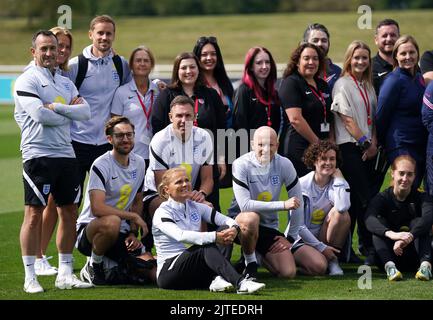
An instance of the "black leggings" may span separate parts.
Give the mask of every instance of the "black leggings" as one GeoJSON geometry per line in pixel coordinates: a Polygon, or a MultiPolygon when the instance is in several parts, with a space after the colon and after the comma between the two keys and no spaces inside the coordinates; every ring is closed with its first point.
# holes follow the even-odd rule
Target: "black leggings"
{"type": "Polygon", "coordinates": [[[230,263],[220,252],[214,244],[209,244],[202,246],[195,245],[187,249],[180,255],[167,260],[165,262],[157,280],[158,287],[166,289],[190,289],[205,288],[209,286],[215,276],[219,275],[232,284],[236,288],[242,277],[233,267],[230,263]]]}
{"type": "Polygon", "coordinates": [[[394,254],[393,247],[395,242],[388,238],[373,235],[373,241],[376,252],[379,257],[378,267],[383,269],[386,262],[393,261],[398,269],[402,271],[416,271],[418,268],[421,262],[426,261],[431,262],[431,257],[430,236],[427,234],[417,238],[405,248],[404,248],[402,257],[394,254]]]}

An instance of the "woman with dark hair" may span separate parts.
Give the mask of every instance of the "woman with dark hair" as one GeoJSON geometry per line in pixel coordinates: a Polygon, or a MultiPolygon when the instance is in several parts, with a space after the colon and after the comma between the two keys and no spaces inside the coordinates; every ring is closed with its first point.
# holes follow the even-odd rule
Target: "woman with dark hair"
{"type": "Polygon", "coordinates": [[[200,37],[194,47],[193,51],[199,60],[204,83],[207,87],[215,89],[220,97],[227,110],[226,117],[226,128],[232,128],[232,118],[233,104],[232,99],[234,90],[231,82],[227,74],[224,64],[220,48],[217,42],[217,38],[212,36],[208,37],[200,37]]]}
{"type": "MultiPolygon", "coordinates": [[[[208,37],[203,36],[198,39],[194,47],[193,51],[200,61],[200,66],[204,84],[209,88],[215,89],[225,107],[226,113],[226,128],[232,128],[233,116],[233,86],[226,72],[220,48],[217,42],[217,38],[212,36],[208,37]]],[[[229,136],[225,142],[226,144],[225,150],[226,170],[226,174],[220,178],[220,188],[231,187],[232,183],[231,166],[230,162],[228,162],[229,156],[228,152],[231,141],[229,136]]]]}
{"type": "Polygon", "coordinates": [[[241,85],[235,90],[234,129],[246,129],[249,138],[252,130],[263,126],[267,126],[271,127],[278,133],[280,129],[281,117],[281,110],[277,92],[275,89],[275,84],[277,76],[276,64],[269,50],[263,47],[251,47],[248,51],[245,57],[244,70],[241,85]]]}
{"type": "Polygon", "coordinates": [[[280,148],[279,153],[289,158],[295,167],[299,176],[303,176],[310,171],[301,160],[304,152],[310,144],[315,143],[321,140],[333,137],[333,129],[331,125],[333,117],[330,108],[332,100],[330,91],[326,81],[321,78],[320,75],[325,66],[323,51],[313,44],[307,43],[301,43],[293,52],[285,70],[279,92],[282,107],[285,111],[283,114],[284,124],[280,138],[280,148]]]}
{"type": "Polygon", "coordinates": [[[304,153],[304,162],[307,167],[315,170],[300,178],[300,182],[304,201],[304,222],[314,242],[310,244],[324,256],[328,264],[328,270],[330,275],[343,275],[343,271],[338,264],[337,254],[342,248],[345,242],[350,229],[350,217],[348,211],[350,207],[350,188],[339,168],[341,161],[339,149],[337,145],[327,140],[322,140],[317,143],[311,144],[304,153]]]}
{"type": "Polygon", "coordinates": [[[415,189],[419,187],[424,176],[426,159],[426,150],[428,133],[422,122],[422,116],[421,116],[423,96],[425,89],[425,85],[424,80],[418,68],[419,56],[419,48],[415,39],[411,36],[404,35],[400,37],[395,43],[392,55],[394,62],[394,71],[387,76],[380,90],[378,101],[378,106],[376,115],[377,131],[377,137],[380,144],[385,148],[389,163],[392,163],[399,155],[408,154],[415,159],[418,168],[416,178],[413,186],[415,189]]]}
{"type": "MultiPolygon", "coordinates": [[[[161,91],[155,102],[155,107],[152,109],[151,118],[152,129],[154,134],[163,129],[170,124],[169,115],[171,101],[178,95],[184,95],[190,97],[194,102],[194,111],[196,118],[193,124],[203,129],[207,129],[212,133],[214,142],[214,171],[213,169],[214,187],[212,193],[206,196],[206,200],[212,203],[216,210],[220,210],[219,201],[219,186],[218,181],[224,177],[226,170],[224,155],[224,150],[217,140],[217,129],[226,129],[226,123],[225,119],[226,113],[224,106],[217,92],[213,89],[205,87],[199,61],[195,54],[191,52],[185,52],[178,55],[175,59],[173,69],[171,84],[165,89],[161,91]]],[[[200,180],[196,182],[200,185],[200,180]]]]}
{"type": "Polygon", "coordinates": [[[385,270],[389,281],[400,281],[403,277],[399,269],[403,271],[417,271],[415,278],[424,281],[431,279],[431,238],[430,233],[433,220],[433,204],[431,196],[421,193],[412,187],[415,180],[417,166],[415,161],[410,155],[401,155],[394,160],[391,166],[391,187],[376,195],[371,201],[367,211],[366,223],[367,227],[373,234],[373,244],[380,259],[377,263],[379,267],[385,270]]]}

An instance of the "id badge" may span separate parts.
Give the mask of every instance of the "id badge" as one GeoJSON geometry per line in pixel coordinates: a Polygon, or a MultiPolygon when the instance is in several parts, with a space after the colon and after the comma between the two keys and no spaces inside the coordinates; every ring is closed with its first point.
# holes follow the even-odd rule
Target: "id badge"
{"type": "Polygon", "coordinates": [[[321,123],[321,132],[329,132],[330,130],[330,124],[326,122],[325,123],[321,123]]]}

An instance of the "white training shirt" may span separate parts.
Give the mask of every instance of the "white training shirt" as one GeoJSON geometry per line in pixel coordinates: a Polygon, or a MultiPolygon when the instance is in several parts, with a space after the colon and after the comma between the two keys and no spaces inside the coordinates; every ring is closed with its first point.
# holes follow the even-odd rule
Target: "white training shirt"
{"type": "Polygon", "coordinates": [[[342,213],[347,211],[350,207],[350,187],[346,180],[342,178],[332,178],[328,184],[321,188],[314,182],[314,170],[306,175],[300,178],[300,181],[304,198],[304,220],[307,227],[311,234],[310,241],[308,244],[314,247],[321,252],[328,247],[324,243],[318,240],[321,228],[330,210],[335,207],[337,211],[342,213]]]}
{"type": "Polygon", "coordinates": [[[64,77],[57,72],[53,75],[49,69],[37,66],[29,66],[23,74],[18,77],[15,83],[14,90],[15,109],[14,114],[15,119],[21,130],[21,147],[23,162],[35,158],[44,157],[59,158],[63,157],[68,158],[74,158],[75,154],[71,144],[70,128],[72,120],[81,121],[90,119],[90,109],[88,103],[84,100],[83,104],[70,105],[72,99],[78,96],[78,92],[75,86],[68,78],[64,77]],[[54,111],[44,107],[44,105],[53,103],[55,107],[54,111]]]}
{"type": "Polygon", "coordinates": [[[243,155],[234,161],[232,166],[233,182],[233,191],[237,202],[242,212],[252,211],[260,214],[260,225],[278,230],[279,226],[278,211],[284,211],[284,201],[279,200],[282,186],[286,187],[288,198],[297,197],[301,202],[301,206],[297,209],[292,211],[290,215],[290,226],[289,235],[294,239],[298,238],[299,229],[303,224],[303,203],[300,184],[296,172],[292,163],[289,159],[276,154],[269,164],[265,165],[261,165],[256,158],[254,151],[252,151],[243,155]]]}
{"type": "Polygon", "coordinates": [[[184,204],[169,198],[167,201],[163,202],[155,212],[152,225],[152,229],[157,255],[157,276],[158,276],[166,260],[179,255],[188,248],[187,244],[196,245],[204,245],[216,242],[216,231],[208,232],[201,232],[200,229],[202,220],[219,226],[226,225],[230,227],[238,224],[234,220],[220,213],[206,205],[189,200],[184,204]]]}
{"type": "Polygon", "coordinates": [[[150,142],[149,167],[146,173],[145,190],[151,190],[156,191],[154,171],[159,170],[166,170],[180,166],[184,167],[193,187],[194,187],[202,165],[213,165],[213,143],[210,134],[204,129],[196,127],[192,127],[192,131],[188,141],[182,142],[173,132],[172,123],[164,129],[155,134],[150,142]]]}
{"type": "Polygon", "coordinates": [[[113,114],[126,116],[135,125],[135,145],[133,151],[145,159],[149,159],[149,145],[152,138],[152,128],[150,119],[151,109],[154,105],[159,93],[157,85],[151,81],[149,81],[149,87],[144,97],[138,90],[134,78],[131,81],[117,89],[115,93],[111,106],[111,113],[113,114]],[[149,116],[148,120],[144,112],[138,96],[139,96],[144,105],[146,112],[149,116]]]}
{"type": "MultiPolygon", "coordinates": [[[[84,79],[79,89],[80,95],[86,98],[90,106],[91,114],[90,120],[79,122],[73,122],[71,128],[71,140],[86,144],[97,145],[102,145],[107,143],[104,129],[105,123],[110,119],[110,108],[115,91],[119,86],[121,82],[112,58],[113,56],[112,51],[106,57],[95,57],[91,52],[92,44],[83,50],[84,57],[88,59],[88,69],[84,79]]],[[[78,72],[78,57],[74,57],[69,62],[69,70],[65,73],[71,80],[75,82],[78,72]]],[[[121,56],[123,68],[123,78],[125,83],[131,79],[131,74],[126,60],[121,56]]]]}
{"type": "MultiPolygon", "coordinates": [[[[89,194],[91,190],[100,190],[105,192],[105,203],[120,210],[129,211],[137,193],[143,191],[145,167],[144,159],[132,152],[129,155],[129,163],[127,167],[123,166],[116,161],[112,155],[112,151],[108,151],[96,159],[91,167],[83,209],[77,221],[77,232],[82,224],[87,224],[95,218],[91,209],[90,198],[89,194]]],[[[129,225],[126,220],[122,220],[120,230],[123,233],[127,233],[130,229],[129,225]]]]}

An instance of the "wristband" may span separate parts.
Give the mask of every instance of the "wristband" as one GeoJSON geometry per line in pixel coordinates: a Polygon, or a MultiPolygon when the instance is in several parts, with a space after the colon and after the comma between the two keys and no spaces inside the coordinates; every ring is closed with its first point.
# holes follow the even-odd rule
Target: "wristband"
{"type": "Polygon", "coordinates": [[[235,225],[231,226],[234,227],[237,231],[237,233],[238,235],[241,231],[241,229],[239,225],[235,225]]]}
{"type": "Polygon", "coordinates": [[[368,139],[365,135],[363,136],[358,140],[358,144],[361,145],[365,142],[363,141],[366,141],[368,139]]]}
{"type": "Polygon", "coordinates": [[[207,195],[203,190],[202,190],[200,190],[199,193],[201,193],[206,199],[207,195]]]}

